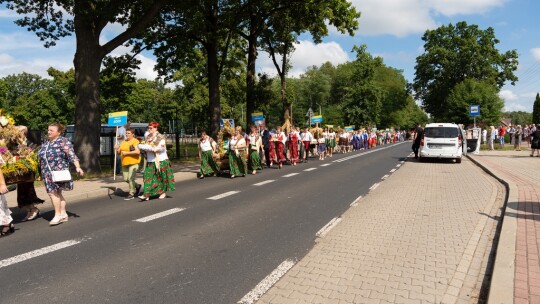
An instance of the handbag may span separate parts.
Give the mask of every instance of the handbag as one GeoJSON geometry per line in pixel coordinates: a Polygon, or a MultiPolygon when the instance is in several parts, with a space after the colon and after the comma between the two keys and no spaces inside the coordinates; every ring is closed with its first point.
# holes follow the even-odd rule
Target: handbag
{"type": "Polygon", "coordinates": [[[72,177],[69,170],[65,170],[51,171],[52,177],[53,182],[68,182],[72,180],[72,177]]]}
{"type": "Polygon", "coordinates": [[[49,143],[45,152],[45,158],[47,166],[52,176],[52,181],[56,183],[59,182],[68,182],[72,181],[72,177],[70,172],[69,169],[59,170],[51,170],[50,166],[48,162],[48,159],[46,155],[49,148],[50,143],[49,143]]]}

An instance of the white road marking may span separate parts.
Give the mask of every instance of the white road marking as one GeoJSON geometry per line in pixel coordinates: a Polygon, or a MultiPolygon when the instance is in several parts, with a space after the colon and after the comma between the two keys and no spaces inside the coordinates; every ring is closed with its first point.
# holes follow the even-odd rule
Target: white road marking
{"type": "Polygon", "coordinates": [[[370,187],[369,190],[373,190],[377,188],[380,184],[378,183],[376,183],[370,187]]]}
{"type": "Polygon", "coordinates": [[[135,220],[134,221],[143,223],[163,217],[176,213],[183,211],[186,208],[174,208],[172,209],[171,209],[161,212],[145,217],[135,220]]]}
{"type": "Polygon", "coordinates": [[[313,168],[309,168],[302,171],[312,171],[318,169],[314,167],[313,168]]]}
{"type": "Polygon", "coordinates": [[[326,164],[319,165],[322,167],[328,166],[332,164],[328,163],[326,164]]]}
{"type": "Polygon", "coordinates": [[[343,219],[337,217],[335,218],[334,218],[327,224],[316,233],[316,236],[321,238],[325,235],[343,219]]]}
{"type": "Polygon", "coordinates": [[[406,161],[402,161],[400,163],[402,164],[406,161]]]}
{"type": "Polygon", "coordinates": [[[395,166],[399,168],[401,165],[402,164],[398,164],[395,166]]]}
{"type": "Polygon", "coordinates": [[[252,185],[256,186],[259,186],[267,184],[276,181],[274,180],[268,180],[254,184],[252,185]]]}
{"type": "Polygon", "coordinates": [[[389,177],[388,173],[387,175],[385,175],[380,179],[384,180],[389,177]]]}
{"type": "Polygon", "coordinates": [[[236,303],[241,304],[251,304],[255,302],[265,293],[284,275],[295,265],[296,261],[291,259],[288,259],[283,262],[271,273],[266,277],[252,290],[247,294],[239,301],[236,303]]]}
{"type": "Polygon", "coordinates": [[[376,152],[381,151],[386,149],[391,148],[403,143],[404,142],[399,142],[401,143],[392,144],[394,145],[382,147],[374,150],[373,149],[362,153],[360,153],[342,158],[337,160],[332,161],[335,162],[341,162],[365,155],[376,152]]]}
{"type": "Polygon", "coordinates": [[[298,173],[292,173],[288,174],[281,177],[290,177],[300,174],[298,173]]]}
{"type": "Polygon", "coordinates": [[[32,258],[47,254],[52,252],[72,246],[76,245],[86,240],[84,239],[73,239],[75,240],[70,240],[59,243],[39,249],[22,254],[9,258],[0,261],[0,268],[9,266],[18,263],[28,260],[32,258]]]}
{"type": "Polygon", "coordinates": [[[353,201],[350,205],[351,207],[355,207],[359,204],[358,203],[362,198],[362,196],[359,196],[358,198],[353,201]]]}
{"type": "Polygon", "coordinates": [[[213,200],[217,200],[231,195],[241,192],[239,191],[231,191],[223,193],[222,194],[207,198],[208,199],[213,200]]]}
{"type": "Polygon", "coordinates": [[[396,171],[395,167],[394,169],[390,170],[390,173],[394,173],[396,171]]]}

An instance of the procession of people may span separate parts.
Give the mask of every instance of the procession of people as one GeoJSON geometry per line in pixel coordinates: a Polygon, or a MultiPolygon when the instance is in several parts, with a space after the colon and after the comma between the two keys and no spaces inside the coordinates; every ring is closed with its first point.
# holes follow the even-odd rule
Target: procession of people
{"type": "Polygon", "coordinates": [[[280,169],[287,164],[295,167],[298,163],[308,162],[309,158],[317,158],[322,161],[326,157],[333,157],[334,153],[347,153],[362,150],[372,149],[377,146],[406,140],[408,131],[365,129],[338,129],[337,133],[332,127],[321,128],[317,127],[313,128],[305,127],[302,131],[299,127],[291,126],[284,131],[283,125],[269,131],[265,125],[258,126],[252,123],[249,128],[249,132],[245,132],[242,127],[237,126],[229,132],[234,134],[225,134],[225,138],[214,140],[204,131],[201,132],[198,146],[201,163],[198,175],[200,179],[210,176],[220,176],[227,170],[231,179],[239,176],[244,177],[250,174],[256,174],[264,168],[276,168],[280,169]]]}

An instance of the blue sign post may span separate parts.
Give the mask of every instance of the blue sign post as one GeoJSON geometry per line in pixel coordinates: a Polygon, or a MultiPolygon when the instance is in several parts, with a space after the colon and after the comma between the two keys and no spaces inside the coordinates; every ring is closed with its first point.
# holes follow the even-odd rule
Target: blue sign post
{"type": "Polygon", "coordinates": [[[478,105],[470,105],[469,117],[470,116],[474,118],[474,128],[476,128],[476,117],[480,115],[480,106],[478,105]]]}
{"type": "MultiPolygon", "coordinates": [[[[116,126],[115,146],[118,145],[118,126],[122,126],[127,124],[127,118],[128,112],[126,111],[123,111],[119,112],[109,113],[108,120],[108,125],[111,126],[116,126]]],[[[113,180],[115,180],[116,176],[116,170],[118,157],[114,157],[114,164],[113,171],[114,175],[113,176],[113,180]]]]}
{"type": "Polygon", "coordinates": [[[311,119],[311,123],[322,123],[323,119],[324,118],[320,115],[316,116],[312,116],[311,119]]]}
{"type": "Polygon", "coordinates": [[[122,126],[127,124],[127,118],[128,112],[126,111],[121,111],[123,112],[119,112],[109,113],[108,120],[108,125],[111,126],[122,126]]]}

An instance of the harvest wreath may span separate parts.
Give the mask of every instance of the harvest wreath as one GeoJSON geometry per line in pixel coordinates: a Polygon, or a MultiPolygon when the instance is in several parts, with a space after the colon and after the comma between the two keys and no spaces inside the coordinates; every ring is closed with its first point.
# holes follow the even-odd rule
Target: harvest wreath
{"type": "Polygon", "coordinates": [[[38,173],[38,160],[36,151],[28,146],[24,131],[25,127],[19,126],[15,126],[15,122],[13,118],[5,114],[3,109],[0,109],[0,156],[3,162],[1,167],[6,183],[11,184],[22,182],[33,181],[38,173]]]}

